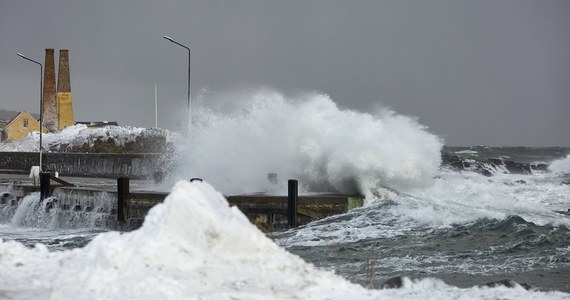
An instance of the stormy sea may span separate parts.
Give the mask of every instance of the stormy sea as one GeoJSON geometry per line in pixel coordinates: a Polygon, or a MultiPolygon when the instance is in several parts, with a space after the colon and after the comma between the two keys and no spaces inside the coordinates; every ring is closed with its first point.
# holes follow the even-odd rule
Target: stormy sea
{"type": "Polygon", "coordinates": [[[309,95],[292,100],[275,93],[257,95],[244,106],[231,112],[202,108],[188,141],[180,141],[179,154],[172,157],[178,167],[163,185],[155,186],[148,181],[149,188],[172,191],[165,202],[153,208],[140,229],[130,232],[116,232],[106,227],[110,199],[88,199],[94,208],[91,212],[60,211],[46,208],[50,201],[40,202],[38,193],[27,196],[16,205],[4,198],[0,205],[0,298],[15,299],[40,298],[76,298],[265,299],[376,299],[380,298],[435,299],[479,298],[492,299],[570,299],[570,147],[450,147],[413,118],[386,111],[368,114],[341,109],[326,95],[309,95]],[[332,192],[364,195],[364,207],[299,227],[263,235],[235,208],[230,208],[222,195],[256,192],[282,194],[286,189],[285,180],[276,186],[268,184],[266,175],[271,172],[278,173],[280,179],[297,178],[302,186],[300,193],[332,192]],[[204,177],[204,182],[189,182],[179,178],[204,177]]]}
{"type": "Polygon", "coordinates": [[[529,148],[525,147],[505,148],[479,146],[474,147],[444,147],[443,152],[445,160],[433,186],[415,194],[402,193],[396,190],[382,189],[374,191],[375,197],[366,206],[346,214],[315,222],[299,229],[277,234],[279,244],[318,266],[330,269],[352,281],[376,288],[388,279],[398,276],[439,278],[460,288],[508,279],[542,288],[570,292],[570,186],[569,159],[557,160],[570,154],[569,148],[529,148]],[[548,171],[549,163],[554,162],[551,167],[555,171],[548,171]]]}

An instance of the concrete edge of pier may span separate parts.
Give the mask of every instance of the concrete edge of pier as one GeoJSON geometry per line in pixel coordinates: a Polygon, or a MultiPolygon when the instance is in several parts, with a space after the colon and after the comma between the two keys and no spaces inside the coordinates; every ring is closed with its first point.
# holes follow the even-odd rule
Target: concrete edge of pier
{"type": "MultiPolygon", "coordinates": [[[[361,195],[320,194],[310,195],[298,195],[297,180],[289,180],[289,186],[288,195],[267,195],[263,194],[245,195],[229,195],[225,196],[231,206],[235,206],[247,216],[251,222],[264,232],[268,233],[279,230],[283,230],[335,215],[343,214],[363,205],[364,200],[361,195]]],[[[0,205],[18,205],[18,201],[30,194],[36,192],[41,192],[42,199],[59,195],[73,195],[73,197],[87,199],[105,193],[114,208],[107,212],[116,220],[116,230],[132,230],[141,226],[145,216],[153,206],[164,201],[168,193],[164,192],[142,191],[130,191],[130,178],[121,177],[117,179],[116,189],[102,189],[91,187],[81,187],[65,186],[59,183],[54,183],[48,177],[40,180],[42,186],[25,183],[0,183],[0,187],[12,193],[10,203],[6,201],[8,197],[4,195],[0,198],[0,205]]],[[[70,206],[62,201],[56,201],[57,209],[65,210],[71,207],[76,210],[89,210],[88,205],[82,205],[77,202],[70,206]]]]}

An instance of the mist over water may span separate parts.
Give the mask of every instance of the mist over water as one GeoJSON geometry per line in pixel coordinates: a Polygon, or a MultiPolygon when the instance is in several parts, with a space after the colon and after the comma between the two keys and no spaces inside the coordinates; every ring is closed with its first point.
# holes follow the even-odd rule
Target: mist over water
{"type": "Polygon", "coordinates": [[[374,188],[381,186],[405,191],[411,188],[429,186],[440,164],[441,139],[430,133],[414,119],[385,110],[377,114],[362,113],[339,108],[329,96],[315,93],[289,98],[275,91],[261,91],[235,97],[229,107],[219,110],[203,107],[194,109],[192,135],[182,147],[183,158],[175,177],[181,178],[201,177],[227,194],[270,191],[285,192],[287,179],[298,179],[304,192],[334,192],[369,195],[374,188]],[[267,179],[267,173],[278,173],[278,186],[272,186],[267,179]]]}

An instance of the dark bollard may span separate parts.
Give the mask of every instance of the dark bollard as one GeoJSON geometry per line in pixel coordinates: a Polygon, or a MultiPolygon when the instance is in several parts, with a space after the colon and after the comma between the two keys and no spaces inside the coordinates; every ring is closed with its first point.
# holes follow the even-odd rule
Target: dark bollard
{"type": "Polygon", "coordinates": [[[117,197],[118,195],[117,202],[117,220],[121,222],[125,222],[128,217],[129,192],[129,178],[122,177],[117,179],[117,186],[118,190],[117,197]]]}
{"type": "Polygon", "coordinates": [[[50,173],[48,172],[40,172],[40,200],[43,200],[49,197],[50,191],[50,173]]]}
{"type": "Polygon", "coordinates": [[[296,180],[288,180],[288,207],[287,211],[288,217],[288,223],[290,228],[296,227],[296,210],[297,206],[298,190],[298,181],[296,180]]]}

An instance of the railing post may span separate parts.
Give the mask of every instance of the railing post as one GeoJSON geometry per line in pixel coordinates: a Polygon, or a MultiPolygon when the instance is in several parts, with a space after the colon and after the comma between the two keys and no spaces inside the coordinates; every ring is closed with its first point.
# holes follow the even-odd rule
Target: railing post
{"type": "Polygon", "coordinates": [[[288,204],[287,208],[288,220],[289,227],[292,228],[297,226],[296,213],[297,208],[298,188],[298,180],[294,180],[290,179],[292,180],[288,180],[288,204]]]}
{"type": "Polygon", "coordinates": [[[43,200],[49,197],[50,193],[50,173],[48,172],[40,172],[40,200],[43,200]]]}
{"type": "Polygon", "coordinates": [[[129,178],[123,177],[117,178],[117,220],[121,222],[125,222],[128,217],[129,199],[130,195],[129,186],[129,178]]]}

